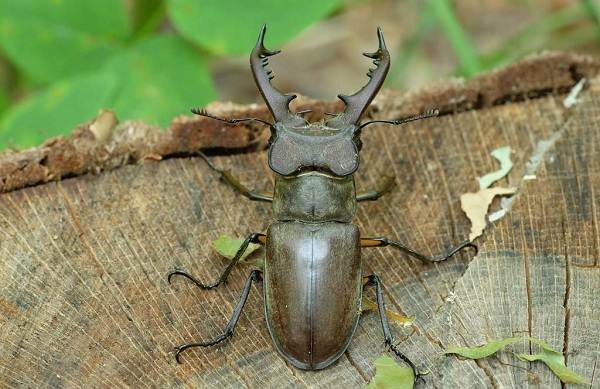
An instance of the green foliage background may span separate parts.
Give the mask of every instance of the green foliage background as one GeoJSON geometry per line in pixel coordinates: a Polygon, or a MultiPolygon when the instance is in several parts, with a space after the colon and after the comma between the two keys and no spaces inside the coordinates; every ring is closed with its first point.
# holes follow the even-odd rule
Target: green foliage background
{"type": "MultiPolygon", "coordinates": [[[[201,106],[217,98],[207,63],[216,57],[246,55],[254,44],[260,25],[269,24],[268,47],[279,47],[309,26],[346,8],[378,0],[37,0],[0,0],[0,150],[10,147],[23,148],[37,145],[49,137],[69,133],[73,127],[94,117],[100,108],[113,109],[121,120],[138,119],[165,127],[175,115],[186,113],[190,106],[201,106]]],[[[396,61],[387,82],[398,88],[411,80],[407,65],[416,55],[431,32],[437,33],[452,50],[456,59],[455,75],[469,77],[507,63],[543,48],[565,49],[600,42],[600,10],[596,0],[567,0],[553,10],[544,12],[521,31],[516,31],[491,51],[478,52],[456,14],[458,0],[401,0],[417,8],[419,17],[413,31],[395,53],[396,61]]],[[[520,0],[497,0],[511,2],[520,0]]]]}
{"type": "Polygon", "coordinates": [[[297,1],[253,0],[251,8],[236,0],[129,0],[1,0],[0,5],[0,47],[3,60],[15,74],[0,90],[0,149],[7,147],[23,148],[38,144],[48,137],[63,134],[96,114],[99,108],[112,108],[120,119],[140,119],[165,127],[174,115],[185,113],[190,106],[206,104],[217,97],[205,61],[212,56],[245,54],[253,46],[260,26],[266,22],[269,26],[269,45],[280,45],[314,22],[328,15],[341,5],[341,0],[307,0],[297,1]],[[9,89],[22,90],[26,96],[10,104],[9,89]],[[166,20],[170,21],[170,28],[160,29],[166,20]]]}

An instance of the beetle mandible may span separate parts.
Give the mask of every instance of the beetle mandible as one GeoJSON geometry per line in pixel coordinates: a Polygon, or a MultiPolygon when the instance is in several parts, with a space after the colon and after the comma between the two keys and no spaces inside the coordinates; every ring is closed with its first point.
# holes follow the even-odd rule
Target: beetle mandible
{"type": "Polygon", "coordinates": [[[379,189],[356,194],[353,174],[359,166],[360,137],[361,129],[370,124],[380,122],[396,125],[436,115],[437,111],[396,120],[376,120],[360,124],[361,117],[380,88],[390,67],[390,58],[381,29],[377,29],[379,47],[375,52],[363,54],[372,59],[376,67],[368,72],[369,82],[353,95],[338,95],[345,104],[345,111],[324,122],[309,123],[298,113],[290,112],[289,104],[297,95],[283,95],[271,85],[272,72],[267,70],[268,58],[280,52],[266,49],[264,45],[265,25],[250,56],[251,69],[258,88],[275,120],[274,124],[256,118],[228,119],[219,118],[199,109],[192,109],[194,113],[233,125],[248,121],[257,121],[270,125],[271,135],[269,143],[268,162],[275,175],[274,194],[248,190],[229,171],[218,169],[203,153],[198,153],[215,172],[238,192],[251,200],[272,202],[274,220],[266,234],[254,233],[248,235],[230,263],[215,284],[204,284],[183,270],[176,270],[168,274],[169,283],[175,275],[186,277],[202,289],[213,289],[224,282],[250,243],[266,245],[266,258],[263,271],[253,269],[246,281],[239,301],[223,333],[211,341],[186,344],[176,347],[176,359],[180,363],[180,353],[189,348],[212,346],[225,340],[232,335],[253,283],[262,280],[267,327],[277,351],[296,368],[311,370],[322,369],[336,361],[348,346],[359,321],[363,286],[375,285],[376,299],[386,345],[412,368],[416,378],[420,375],[413,362],[395,346],[386,314],[380,278],[375,274],[363,275],[361,264],[361,248],[391,246],[425,262],[441,262],[465,247],[476,247],[467,240],[440,256],[428,257],[386,237],[361,238],[357,226],[353,223],[357,202],[375,200],[392,188],[394,178],[388,178],[379,189]]]}

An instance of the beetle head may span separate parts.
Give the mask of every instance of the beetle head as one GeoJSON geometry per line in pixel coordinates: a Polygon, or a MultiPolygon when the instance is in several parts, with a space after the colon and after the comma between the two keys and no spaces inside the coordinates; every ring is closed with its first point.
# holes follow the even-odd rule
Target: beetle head
{"type": "Polygon", "coordinates": [[[360,121],[361,117],[379,90],[390,67],[390,57],[386,47],[381,29],[377,30],[379,41],[378,51],[363,54],[372,59],[376,67],[368,71],[369,82],[353,95],[341,95],[337,96],[345,103],[345,111],[324,122],[310,123],[299,115],[290,111],[289,104],[297,95],[283,95],[269,82],[273,77],[272,72],[266,68],[269,57],[279,53],[279,50],[272,51],[264,48],[264,36],[267,28],[263,25],[256,45],[252,52],[250,59],[252,72],[259,90],[275,120],[275,124],[271,128],[272,133],[269,152],[269,166],[277,173],[285,176],[292,175],[304,170],[320,170],[339,176],[346,176],[355,172],[359,165],[360,137],[360,121]]]}

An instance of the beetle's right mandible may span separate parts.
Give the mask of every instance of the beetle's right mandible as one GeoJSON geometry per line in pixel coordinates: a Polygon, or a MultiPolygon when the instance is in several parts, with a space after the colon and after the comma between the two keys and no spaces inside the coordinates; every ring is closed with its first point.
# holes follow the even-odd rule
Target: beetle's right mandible
{"type": "Polygon", "coordinates": [[[266,31],[266,25],[262,26],[256,45],[252,51],[250,58],[251,69],[255,81],[260,92],[275,120],[277,122],[292,126],[305,123],[304,119],[290,111],[289,107],[289,103],[298,96],[294,94],[284,95],[271,84],[270,80],[274,78],[272,71],[267,69],[268,62],[268,58],[279,53],[281,50],[269,50],[264,47],[264,38],[266,31]]]}

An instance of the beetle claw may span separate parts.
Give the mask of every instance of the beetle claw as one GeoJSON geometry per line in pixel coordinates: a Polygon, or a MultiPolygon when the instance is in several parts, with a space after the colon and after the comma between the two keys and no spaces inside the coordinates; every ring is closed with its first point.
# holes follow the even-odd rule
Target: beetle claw
{"type": "Polygon", "coordinates": [[[176,361],[180,364],[182,363],[180,357],[182,352],[189,348],[200,347],[208,347],[213,346],[222,342],[233,335],[233,330],[227,328],[226,332],[220,335],[214,339],[210,341],[206,342],[193,343],[189,343],[181,345],[175,347],[176,352],[175,353],[175,357],[176,361]]]}
{"type": "Polygon", "coordinates": [[[190,280],[195,284],[202,289],[207,290],[212,289],[219,285],[222,281],[217,281],[217,282],[213,284],[207,285],[201,282],[192,276],[188,273],[182,270],[175,270],[168,273],[167,279],[169,284],[171,284],[171,280],[173,276],[178,275],[182,276],[190,280]]]}
{"type": "Polygon", "coordinates": [[[183,350],[183,346],[176,346],[175,348],[176,352],[175,354],[175,358],[178,364],[182,364],[181,360],[180,359],[180,355],[183,350]]]}
{"type": "Polygon", "coordinates": [[[421,380],[424,382],[423,374],[420,373],[417,369],[415,365],[410,359],[397,349],[397,347],[393,345],[391,340],[386,340],[385,343],[394,354],[401,359],[407,364],[410,366],[413,371],[414,377],[414,381],[415,383],[421,380]]]}

